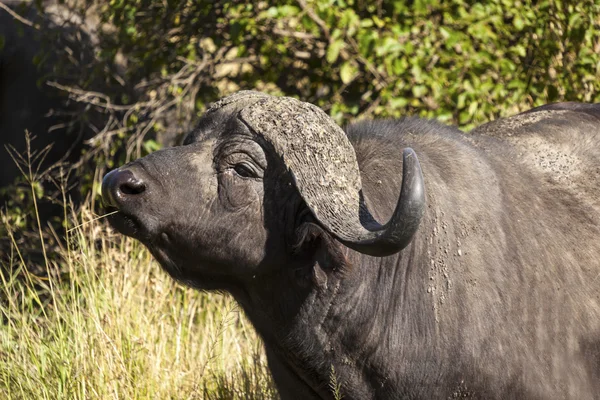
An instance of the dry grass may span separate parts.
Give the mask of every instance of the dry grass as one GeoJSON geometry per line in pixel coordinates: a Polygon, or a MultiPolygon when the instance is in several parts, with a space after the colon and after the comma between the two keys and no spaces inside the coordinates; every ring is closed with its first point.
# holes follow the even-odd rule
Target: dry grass
{"type": "MultiPolygon", "coordinates": [[[[267,369],[262,347],[253,330],[233,300],[225,295],[201,293],[178,285],[168,277],[140,244],[115,233],[101,220],[94,220],[93,207],[89,205],[80,209],[70,223],[71,227],[87,222],[68,233],[66,244],[45,260],[48,278],[35,277],[28,269],[15,242],[9,252],[0,256],[2,275],[0,295],[0,399],[268,399],[277,397],[267,369]]],[[[8,215],[2,214],[3,224],[10,238],[15,230],[8,215]]]]}

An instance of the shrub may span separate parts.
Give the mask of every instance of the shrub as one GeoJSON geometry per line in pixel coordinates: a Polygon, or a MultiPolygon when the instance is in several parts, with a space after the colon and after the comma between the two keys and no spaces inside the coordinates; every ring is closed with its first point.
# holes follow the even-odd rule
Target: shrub
{"type": "Polygon", "coordinates": [[[276,94],[292,95],[317,104],[324,108],[340,123],[360,117],[397,117],[410,114],[439,119],[466,127],[546,103],[558,101],[600,101],[600,1],[569,2],[558,0],[495,0],[483,2],[460,0],[371,1],[359,0],[196,1],[174,0],[165,3],[146,0],[130,1],[98,1],[104,21],[116,28],[103,37],[105,56],[113,56],[120,51],[128,59],[127,78],[135,82],[173,75],[190,63],[201,66],[195,81],[173,84],[173,94],[188,90],[194,113],[202,112],[206,103],[235,90],[256,88],[276,94]],[[186,89],[186,85],[197,85],[195,90],[186,89]]]}

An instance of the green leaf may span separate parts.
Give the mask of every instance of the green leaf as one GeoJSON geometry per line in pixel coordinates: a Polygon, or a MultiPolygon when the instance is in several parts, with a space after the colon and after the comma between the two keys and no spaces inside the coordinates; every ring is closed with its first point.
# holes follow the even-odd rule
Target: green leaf
{"type": "Polygon", "coordinates": [[[137,30],[135,26],[130,26],[126,28],[126,33],[130,36],[136,36],[137,34],[137,30]]]}
{"type": "Polygon", "coordinates": [[[340,70],[340,77],[341,79],[344,84],[349,84],[353,79],[356,75],[357,69],[353,64],[349,62],[345,62],[342,66],[340,70]]]}
{"type": "Polygon", "coordinates": [[[341,40],[336,40],[331,43],[327,49],[326,58],[327,62],[331,64],[335,62],[338,58],[339,54],[341,50],[344,46],[344,42],[341,40]]]}
{"type": "Polygon", "coordinates": [[[522,57],[525,57],[526,55],[526,49],[523,45],[519,44],[514,46],[513,46],[512,50],[517,54],[522,57]]]}
{"type": "Polygon", "coordinates": [[[523,30],[525,23],[523,19],[517,14],[513,19],[513,24],[515,28],[519,31],[523,30]]]}
{"type": "Polygon", "coordinates": [[[396,109],[403,108],[407,106],[409,102],[408,99],[400,97],[396,97],[389,100],[389,103],[392,109],[396,109]]]}
{"type": "Polygon", "coordinates": [[[143,142],[143,147],[146,153],[151,153],[155,151],[160,150],[162,146],[157,142],[153,140],[145,140],[147,141],[143,142]]]}
{"type": "Polygon", "coordinates": [[[477,102],[473,102],[469,105],[468,110],[468,112],[470,116],[473,116],[477,110],[478,108],[478,104],[477,102]]]}
{"type": "Polygon", "coordinates": [[[375,15],[373,15],[372,18],[372,20],[378,28],[382,28],[385,26],[385,22],[381,19],[379,18],[375,15]]]}
{"type": "Polygon", "coordinates": [[[398,40],[391,37],[384,37],[379,46],[377,46],[376,51],[377,56],[382,56],[388,54],[397,54],[402,51],[404,47],[398,40]]]}
{"type": "Polygon", "coordinates": [[[424,85],[417,85],[413,87],[412,90],[413,95],[417,98],[421,98],[422,97],[426,94],[428,90],[426,86],[424,85]]]}
{"type": "Polygon", "coordinates": [[[442,27],[439,28],[440,34],[442,35],[443,39],[447,40],[451,35],[447,28],[446,28],[442,26],[442,27]]]}
{"type": "Polygon", "coordinates": [[[365,19],[361,20],[360,25],[363,28],[369,28],[373,26],[374,25],[373,20],[366,18],[368,19],[365,19]]]}

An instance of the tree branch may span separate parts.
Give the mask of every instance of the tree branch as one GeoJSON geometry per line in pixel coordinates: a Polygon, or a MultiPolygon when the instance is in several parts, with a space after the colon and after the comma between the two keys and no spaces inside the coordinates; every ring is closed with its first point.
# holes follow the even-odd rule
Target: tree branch
{"type": "Polygon", "coordinates": [[[24,24],[34,28],[35,29],[39,30],[40,26],[31,21],[26,19],[15,12],[6,5],[4,3],[0,2],[0,9],[3,9],[15,19],[24,24]]]}

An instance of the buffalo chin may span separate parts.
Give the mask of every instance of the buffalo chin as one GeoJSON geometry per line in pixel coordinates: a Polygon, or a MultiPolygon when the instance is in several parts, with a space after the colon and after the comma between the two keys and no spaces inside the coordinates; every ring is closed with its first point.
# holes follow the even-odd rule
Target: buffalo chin
{"type": "Polygon", "coordinates": [[[168,255],[166,250],[163,249],[155,244],[149,245],[145,244],[150,251],[153,256],[158,262],[163,270],[169,274],[172,278],[178,281],[184,281],[184,278],[182,270],[172,258],[168,255]]]}

